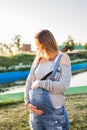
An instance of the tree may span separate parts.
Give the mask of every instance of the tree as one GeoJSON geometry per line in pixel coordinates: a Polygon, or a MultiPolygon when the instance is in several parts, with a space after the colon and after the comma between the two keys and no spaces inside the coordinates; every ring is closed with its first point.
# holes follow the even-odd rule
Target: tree
{"type": "Polygon", "coordinates": [[[3,45],[1,41],[0,44],[0,53],[3,53],[3,45]]]}
{"type": "Polygon", "coordinates": [[[11,40],[13,40],[12,45],[16,50],[16,51],[20,52],[22,49],[21,40],[21,36],[19,35],[15,35],[15,37],[11,40]]]}
{"type": "Polygon", "coordinates": [[[73,40],[71,36],[68,36],[68,38],[66,42],[63,42],[63,44],[66,48],[66,50],[73,50],[75,46],[74,40],[73,40]]]}

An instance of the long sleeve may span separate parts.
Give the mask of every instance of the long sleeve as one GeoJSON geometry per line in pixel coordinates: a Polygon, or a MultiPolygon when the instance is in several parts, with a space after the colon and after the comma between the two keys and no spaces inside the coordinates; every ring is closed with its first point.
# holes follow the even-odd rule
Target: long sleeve
{"type": "Polygon", "coordinates": [[[33,71],[36,63],[37,57],[36,57],[32,64],[30,72],[27,78],[26,83],[24,89],[24,99],[25,103],[28,103],[29,101],[29,91],[31,88],[32,83],[33,79],[33,71]]]}
{"type": "Polygon", "coordinates": [[[24,99],[25,103],[28,103],[29,101],[29,90],[31,89],[32,77],[31,71],[30,70],[30,74],[29,74],[27,79],[26,82],[24,90],[24,99]]]}
{"type": "Polygon", "coordinates": [[[60,68],[61,66],[61,74],[59,80],[57,80],[53,81],[49,79],[47,80],[39,81],[38,83],[38,87],[43,88],[56,94],[58,93],[62,93],[67,90],[68,86],[70,85],[71,75],[71,66],[66,64],[61,64],[60,68]]]}

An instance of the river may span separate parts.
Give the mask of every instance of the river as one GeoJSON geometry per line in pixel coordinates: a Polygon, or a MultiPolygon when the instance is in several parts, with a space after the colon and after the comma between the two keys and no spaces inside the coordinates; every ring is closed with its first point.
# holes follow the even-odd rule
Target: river
{"type": "Polygon", "coordinates": [[[87,71],[85,72],[83,72],[72,76],[70,86],[71,87],[83,86],[87,86],[87,71]]]}
{"type": "MultiPolygon", "coordinates": [[[[85,72],[83,72],[72,76],[70,86],[71,87],[85,86],[87,86],[87,71],[85,72]]],[[[21,85],[17,87],[16,86],[7,91],[5,91],[4,93],[0,93],[2,94],[15,93],[20,92],[24,92],[24,85],[21,85]]]]}

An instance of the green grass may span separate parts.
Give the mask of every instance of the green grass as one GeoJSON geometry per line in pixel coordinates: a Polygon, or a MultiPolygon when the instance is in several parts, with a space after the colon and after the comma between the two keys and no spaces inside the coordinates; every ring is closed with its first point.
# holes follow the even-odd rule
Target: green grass
{"type": "Polygon", "coordinates": [[[36,55],[30,54],[26,54],[22,53],[20,54],[7,56],[0,56],[0,66],[7,66],[8,67],[12,65],[18,65],[20,63],[27,64],[32,62],[35,56],[36,55]]]}
{"type": "Polygon", "coordinates": [[[0,106],[6,105],[13,104],[21,102],[23,102],[24,98],[24,93],[22,91],[21,93],[17,93],[9,94],[0,95],[0,106]]]}
{"type": "Polygon", "coordinates": [[[23,98],[24,94],[22,91],[21,93],[17,93],[9,94],[0,95],[0,101],[3,101],[8,100],[6,101],[11,100],[18,101],[23,98]]]}
{"type": "MultiPolygon", "coordinates": [[[[18,93],[8,94],[0,95],[0,106],[6,105],[7,103],[7,105],[12,104],[19,102],[23,102],[24,100],[24,93],[22,92],[18,93]]],[[[87,92],[87,86],[82,86],[80,87],[70,87],[65,93],[65,95],[69,95],[78,94],[86,94],[87,92]]]]}
{"type": "MultiPolygon", "coordinates": [[[[9,66],[19,65],[19,63],[22,63],[23,65],[28,65],[29,63],[30,67],[33,61],[35,56],[34,54],[26,54],[26,53],[17,54],[17,55],[10,55],[10,56],[0,56],[0,66],[6,67],[7,68],[7,70],[5,70],[5,71],[8,71],[8,68],[9,66]]],[[[3,71],[4,71],[4,70],[3,71]]],[[[1,72],[2,72],[2,71],[1,72]]]]}
{"type": "Polygon", "coordinates": [[[82,94],[87,93],[87,86],[81,86],[79,87],[72,87],[68,89],[65,93],[65,95],[76,94],[82,94]]]}

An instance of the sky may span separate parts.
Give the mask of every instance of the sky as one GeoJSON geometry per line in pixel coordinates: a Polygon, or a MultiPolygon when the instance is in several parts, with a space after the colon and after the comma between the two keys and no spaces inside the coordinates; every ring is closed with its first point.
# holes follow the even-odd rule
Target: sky
{"type": "Polygon", "coordinates": [[[87,42],[87,0],[0,0],[0,42],[11,43],[12,39],[16,36],[14,35],[20,35],[22,43],[31,43],[34,47],[34,37],[35,33],[42,29],[47,29],[51,31],[55,37],[58,43],[61,44],[65,41],[66,41],[68,36],[71,36],[74,40],[76,42],[81,43],[83,44],[87,42]]]}

